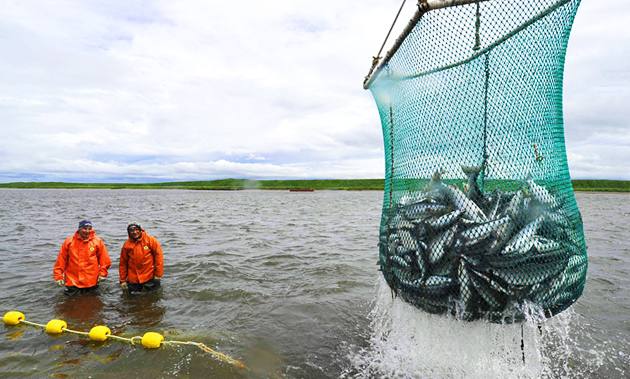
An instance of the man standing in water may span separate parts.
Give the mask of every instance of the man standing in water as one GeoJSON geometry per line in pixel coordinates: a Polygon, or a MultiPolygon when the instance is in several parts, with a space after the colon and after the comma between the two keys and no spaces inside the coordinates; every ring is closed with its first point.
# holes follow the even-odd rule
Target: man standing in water
{"type": "Polygon", "coordinates": [[[92,221],[84,220],[79,223],[78,229],[73,235],[66,238],[62,245],[53,269],[53,278],[58,286],[65,286],[64,294],[71,296],[81,293],[92,292],[96,290],[101,279],[107,277],[108,272],[111,262],[105,245],[102,239],[98,237],[93,229],[92,221]]]}
{"type": "Polygon", "coordinates": [[[121,251],[119,270],[120,280],[120,285],[123,290],[127,290],[131,293],[143,292],[157,290],[160,286],[160,281],[163,274],[163,253],[160,244],[156,238],[144,231],[138,223],[130,223],[127,227],[128,239],[123,245],[121,251]]]}

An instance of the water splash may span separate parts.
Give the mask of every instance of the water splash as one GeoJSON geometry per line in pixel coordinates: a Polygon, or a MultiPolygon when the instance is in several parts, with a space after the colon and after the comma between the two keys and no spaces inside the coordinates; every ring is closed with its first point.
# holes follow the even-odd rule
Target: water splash
{"type": "MultiPolygon", "coordinates": [[[[433,315],[420,311],[397,298],[393,298],[387,284],[381,279],[378,284],[377,295],[371,314],[371,334],[368,347],[356,350],[350,354],[351,368],[342,373],[342,377],[370,378],[375,377],[402,378],[489,378],[493,377],[516,378],[587,377],[599,374],[606,363],[606,358],[614,349],[584,349],[580,347],[602,345],[593,341],[582,343],[591,335],[580,316],[570,309],[547,321],[542,314],[532,309],[528,310],[528,321],[522,324],[499,325],[481,321],[465,322],[441,315],[433,315]]],[[[615,376],[623,376],[624,370],[617,365],[615,376]]]]}

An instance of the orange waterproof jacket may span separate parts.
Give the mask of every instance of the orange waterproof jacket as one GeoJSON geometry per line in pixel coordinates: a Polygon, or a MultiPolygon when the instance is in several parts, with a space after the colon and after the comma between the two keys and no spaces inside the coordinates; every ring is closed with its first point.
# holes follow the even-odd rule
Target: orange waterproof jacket
{"type": "Polygon", "coordinates": [[[78,232],[68,238],[63,242],[53,269],[53,280],[64,280],[66,286],[74,286],[80,288],[85,288],[92,287],[98,284],[98,276],[107,277],[108,269],[111,264],[107,249],[102,239],[95,235],[95,231],[91,229],[88,239],[85,241],[79,237],[78,232]]]}
{"type": "Polygon", "coordinates": [[[120,282],[125,282],[141,284],[147,282],[155,277],[163,277],[163,252],[160,244],[157,239],[143,231],[142,236],[137,242],[129,239],[123,244],[121,251],[119,270],[120,282]]]}

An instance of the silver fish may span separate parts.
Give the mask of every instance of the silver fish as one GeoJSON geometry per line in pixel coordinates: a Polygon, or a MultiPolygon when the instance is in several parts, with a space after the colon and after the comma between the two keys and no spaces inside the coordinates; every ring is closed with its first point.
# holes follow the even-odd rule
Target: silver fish
{"type": "Polygon", "coordinates": [[[427,250],[428,248],[427,244],[423,241],[419,239],[416,241],[418,245],[418,250],[419,252],[423,252],[427,250]]]}
{"type": "Polygon", "coordinates": [[[585,256],[581,255],[571,255],[573,256],[569,257],[565,271],[567,273],[574,273],[582,271],[584,269],[586,269],[587,265],[587,259],[585,256]]]}
{"type": "Polygon", "coordinates": [[[438,217],[434,217],[430,218],[425,221],[427,225],[436,230],[440,230],[449,226],[458,219],[462,212],[462,211],[458,209],[451,212],[438,217]]]}
{"type": "Polygon", "coordinates": [[[415,228],[415,224],[407,220],[402,219],[404,220],[399,221],[397,225],[396,226],[397,229],[405,229],[410,230],[415,228]]]}
{"type": "Polygon", "coordinates": [[[454,265],[452,259],[442,259],[431,267],[431,274],[438,276],[442,276],[455,277],[456,273],[457,266],[454,265]]]}
{"type": "Polygon", "coordinates": [[[467,194],[468,198],[474,201],[477,201],[482,198],[482,195],[477,184],[477,180],[481,170],[483,166],[461,166],[462,171],[468,176],[467,189],[467,194]]]}
{"type": "Polygon", "coordinates": [[[533,247],[540,253],[550,252],[553,251],[562,250],[562,246],[559,242],[555,241],[539,236],[534,236],[533,241],[533,247]]]}
{"type": "Polygon", "coordinates": [[[445,296],[447,295],[456,288],[456,283],[452,278],[441,276],[429,276],[421,285],[419,289],[426,297],[433,298],[445,296]]]}
{"type": "Polygon", "coordinates": [[[439,213],[442,213],[448,210],[447,206],[441,204],[427,203],[414,203],[409,205],[404,208],[404,214],[408,219],[413,220],[423,219],[429,216],[432,216],[439,213]]]}
{"type": "Polygon", "coordinates": [[[456,226],[446,230],[431,242],[428,247],[428,256],[430,264],[434,264],[440,260],[445,254],[448,247],[452,242],[454,238],[456,226]]]}
{"type": "Polygon", "coordinates": [[[506,224],[511,221],[510,217],[504,216],[503,218],[479,224],[473,227],[467,229],[461,232],[461,236],[464,240],[464,246],[470,246],[476,244],[490,236],[494,232],[502,226],[506,224]]]}
{"type": "Polygon", "coordinates": [[[572,283],[569,282],[567,277],[563,275],[560,275],[551,281],[549,286],[543,290],[539,291],[533,298],[534,301],[538,302],[541,306],[546,307],[565,302],[573,298],[573,291],[566,290],[571,287],[572,283]]]}
{"type": "Polygon", "coordinates": [[[489,283],[486,282],[480,278],[473,274],[470,274],[470,279],[474,286],[477,292],[480,296],[489,306],[491,310],[501,310],[505,307],[505,302],[502,298],[501,294],[497,291],[490,287],[489,283]]]}
{"type": "Polygon", "coordinates": [[[569,217],[565,214],[561,212],[547,212],[545,216],[546,220],[563,228],[569,228],[570,226],[570,222],[569,217]]]}
{"type": "Polygon", "coordinates": [[[403,257],[409,254],[414,252],[414,251],[407,249],[403,246],[402,245],[398,245],[396,248],[396,255],[403,257]]]}
{"type": "Polygon", "coordinates": [[[424,255],[420,253],[419,252],[416,256],[416,262],[420,275],[420,279],[424,279],[427,275],[429,270],[425,261],[424,255]]]}
{"type": "Polygon", "coordinates": [[[427,288],[431,288],[446,287],[452,286],[454,283],[453,279],[448,277],[442,276],[432,276],[428,278],[427,279],[425,283],[424,283],[427,288]]]}
{"type": "Polygon", "coordinates": [[[516,225],[511,218],[510,220],[512,221],[502,225],[496,230],[495,235],[495,240],[491,242],[490,247],[489,245],[488,251],[493,253],[499,250],[509,241],[516,229],[516,225]]]}
{"type": "Polygon", "coordinates": [[[488,219],[493,219],[497,218],[497,216],[498,210],[502,200],[501,192],[497,192],[494,199],[489,199],[491,200],[490,202],[491,206],[488,210],[487,215],[488,219]]]}
{"type": "Polygon", "coordinates": [[[545,187],[536,184],[531,176],[529,176],[526,181],[529,191],[534,198],[541,203],[549,205],[554,207],[558,204],[556,200],[545,187]]]}
{"type": "Polygon", "coordinates": [[[461,259],[458,269],[458,276],[460,288],[460,299],[462,307],[462,314],[458,315],[462,318],[467,319],[474,310],[477,304],[476,299],[478,295],[477,294],[474,286],[470,278],[470,274],[468,273],[467,264],[461,259]]]}
{"type": "Polygon", "coordinates": [[[564,267],[564,262],[558,261],[559,262],[541,263],[523,263],[511,268],[493,268],[492,273],[503,280],[510,285],[515,286],[528,286],[542,282],[560,273],[564,267]]]}
{"type": "Polygon", "coordinates": [[[400,213],[396,213],[396,214],[388,218],[386,222],[387,228],[390,230],[394,230],[398,227],[397,226],[403,219],[402,215],[400,213]]]}
{"type": "Polygon", "coordinates": [[[405,268],[409,268],[409,264],[407,263],[403,257],[396,255],[392,255],[394,256],[390,256],[390,260],[392,261],[401,267],[405,268]]]}
{"type": "Polygon", "coordinates": [[[515,295],[513,291],[509,289],[509,287],[502,284],[495,280],[492,276],[473,269],[470,270],[478,277],[484,280],[489,284],[491,288],[510,297],[512,297],[515,295]]]}
{"type": "Polygon", "coordinates": [[[509,216],[513,219],[515,219],[519,216],[524,196],[523,192],[519,189],[512,197],[509,202],[504,212],[504,214],[509,216]]]}
{"type": "Polygon", "coordinates": [[[456,209],[462,210],[466,218],[475,222],[479,223],[486,222],[487,219],[483,211],[478,207],[476,203],[471,200],[462,192],[457,188],[453,186],[443,186],[447,198],[451,201],[456,209]]]}
{"type": "Polygon", "coordinates": [[[416,203],[434,203],[435,201],[433,198],[422,192],[413,192],[415,193],[407,194],[403,195],[397,203],[401,206],[405,206],[416,203]]]}
{"type": "Polygon", "coordinates": [[[418,250],[418,246],[416,238],[412,235],[410,231],[405,229],[400,229],[398,233],[400,237],[400,243],[405,249],[413,251],[417,251],[418,250]]]}
{"type": "Polygon", "coordinates": [[[419,288],[421,284],[421,279],[408,270],[403,269],[393,268],[392,271],[397,280],[403,285],[407,287],[419,288]]]}
{"type": "Polygon", "coordinates": [[[524,253],[531,249],[533,245],[533,236],[537,231],[539,226],[543,219],[541,216],[527,225],[518,233],[510,240],[501,252],[502,255],[517,254],[524,253]]]}

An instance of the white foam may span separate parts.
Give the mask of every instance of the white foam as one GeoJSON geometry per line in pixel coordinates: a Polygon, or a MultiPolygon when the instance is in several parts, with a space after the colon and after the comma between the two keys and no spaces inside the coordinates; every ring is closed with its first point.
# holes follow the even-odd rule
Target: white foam
{"type": "MultiPolygon", "coordinates": [[[[550,320],[545,320],[543,315],[531,312],[526,323],[504,325],[488,323],[484,321],[466,322],[442,315],[432,315],[419,310],[397,298],[392,298],[390,290],[382,278],[378,284],[377,295],[371,315],[371,335],[368,347],[351,353],[352,369],[344,372],[343,377],[431,378],[531,378],[569,376],[582,376],[570,363],[575,353],[579,353],[579,346],[570,337],[572,319],[576,319],[574,311],[566,311],[550,320]]],[[[604,355],[595,351],[588,353],[592,359],[589,364],[597,366],[597,359],[604,355]]]]}

